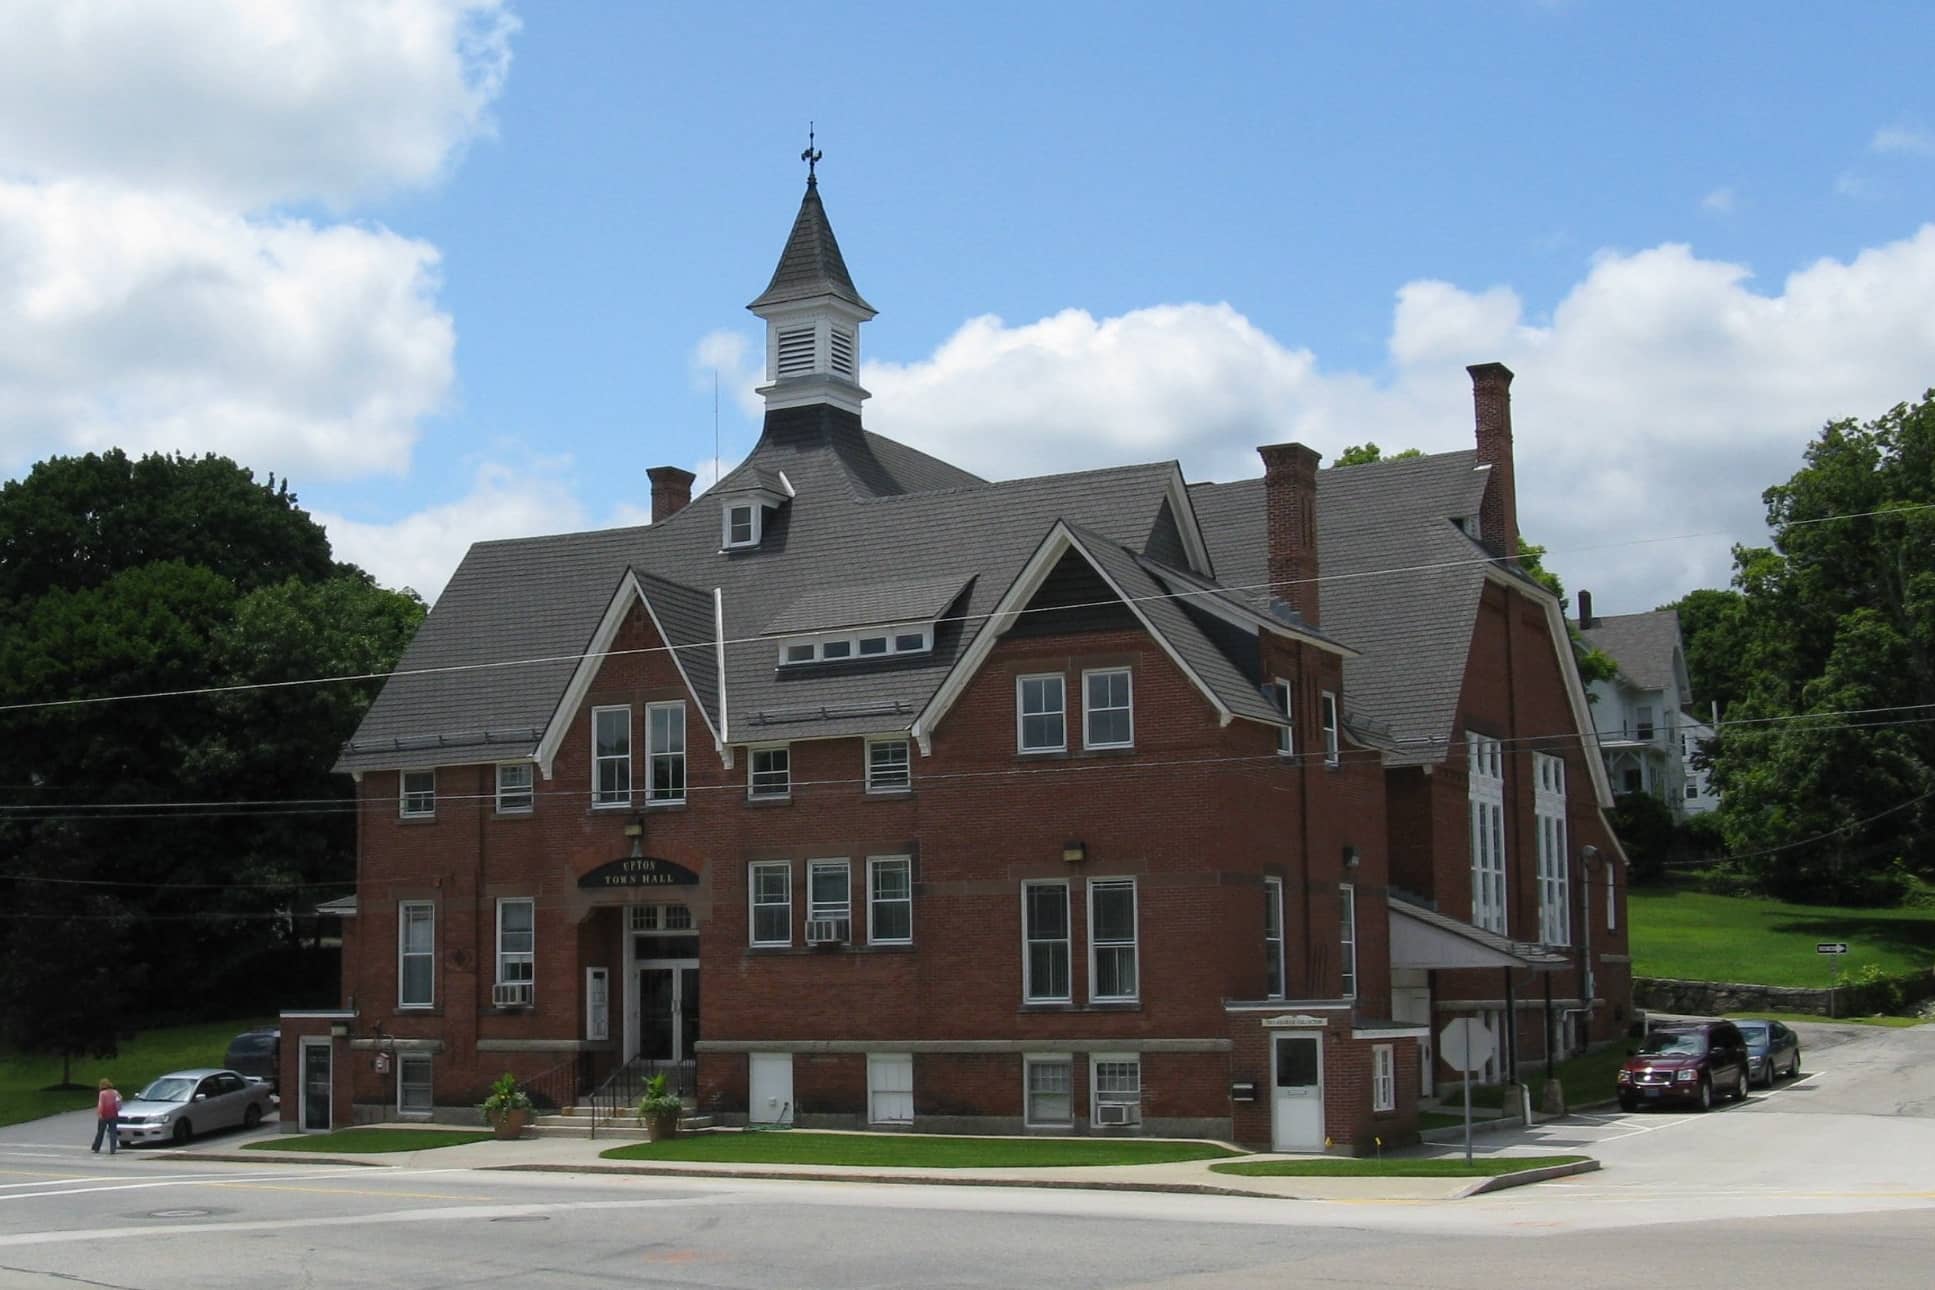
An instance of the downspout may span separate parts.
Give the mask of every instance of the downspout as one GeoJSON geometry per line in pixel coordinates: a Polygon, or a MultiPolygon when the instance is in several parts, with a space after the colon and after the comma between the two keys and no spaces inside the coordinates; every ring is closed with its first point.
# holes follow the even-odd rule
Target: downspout
{"type": "Polygon", "coordinates": [[[718,748],[724,767],[732,768],[731,746],[728,735],[729,718],[728,713],[725,633],[722,589],[715,586],[714,595],[715,621],[715,660],[718,678],[719,723],[718,748]]]}

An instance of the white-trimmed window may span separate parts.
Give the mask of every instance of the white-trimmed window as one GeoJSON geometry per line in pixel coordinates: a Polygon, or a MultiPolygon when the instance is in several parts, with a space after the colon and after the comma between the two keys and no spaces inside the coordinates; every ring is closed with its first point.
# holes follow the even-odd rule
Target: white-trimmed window
{"type": "Polygon", "coordinates": [[[779,663],[783,666],[868,659],[930,652],[934,637],[934,623],[925,623],[863,628],[839,633],[789,638],[780,643],[779,663]]]}
{"type": "Polygon", "coordinates": [[[874,944],[906,944],[912,941],[911,857],[902,856],[877,856],[868,858],[868,942],[874,944]]]}
{"type": "Polygon", "coordinates": [[[1339,889],[1340,907],[1340,947],[1341,993],[1344,998],[1355,999],[1357,990],[1357,930],[1355,912],[1355,893],[1353,884],[1341,884],[1339,889]]]}
{"type": "Polygon", "coordinates": [[[791,796],[790,747],[783,744],[749,749],[748,764],[749,769],[748,796],[757,799],[785,798],[791,796]]]}
{"type": "Polygon", "coordinates": [[[1088,749],[1128,748],[1133,746],[1132,680],[1130,670],[1124,667],[1083,671],[1084,702],[1084,747],[1088,749]]]}
{"type": "Polygon", "coordinates": [[[1325,691],[1321,696],[1322,737],[1326,766],[1335,767],[1340,763],[1340,731],[1337,699],[1334,693],[1325,691]]]}
{"type": "Polygon", "coordinates": [[[530,813],[534,807],[535,782],[533,764],[528,762],[500,763],[496,766],[495,809],[499,814],[530,813]]]}
{"type": "Polygon", "coordinates": [[[1023,882],[1022,889],[1024,947],[1024,1002],[1069,1002],[1071,998],[1071,932],[1068,882],[1059,880],[1023,882]]]}
{"type": "Polygon", "coordinates": [[[1569,946],[1571,942],[1565,783],[1565,763],[1561,757],[1535,751],[1532,757],[1534,777],[1535,825],[1537,833],[1537,878],[1540,906],[1540,940],[1548,946],[1569,946]]]}
{"type": "Polygon", "coordinates": [[[1267,998],[1283,998],[1286,990],[1283,895],[1283,882],[1280,878],[1266,877],[1263,884],[1265,905],[1264,918],[1264,937],[1266,956],[1267,998]]]}
{"type": "Polygon", "coordinates": [[[791,891],[790,886],[791,867],[789,861],[753,862],[749,867],[750,943],[756,946],[784,946],[792,943],[791,891]]]}
{"type": "Polygon", "coordinates": [[[911,761],[909,740],[903,737],[873,739],[865,740],[866,760],[866,792],[871,793],[895,793],[907,791],[911,785],[911,761]]]}
{"type": "Polygon", "coordinates": [[[534,980],[534,900],[530,898],[505,898],[497,901],[497,983],[501,985],[531,985],[534,980]]]}
{"type": "Polygon", "coordinates": [[[427,901],[407,901],[399,903],[398,949],[398,1008],[426,1008],[434,1006],[435,904],[427,901]]]}
{"type": "Polygon", "coordinates": [[[630,804],[631,792],[631,731],[629,706],[594,707],[592,715],[593,737],[593,807],[622,807],[630,804]]]}
{"type": "Polygon", "coordinates": [[[911,1124],[914,1112],[912,1090],[913,1056],[909,1053],[874,1053],[868,1055],[869,1122],[876,1124],[911,1124]]]}
{"type": "Polygon", "coordinates": [[[757,546],[759,542],[763,507],[755,502],[728,502],[722,509],[722,546],[729,549],[757,546]]]}
{"type": "Polygon", "coordinates": [[[425,818],[434,816],[436,807],[435,770],[406,770],[400,776],[399,814],[401,818],[425,818]]]}
{"type": "Polygon", "coordinates": [[[1092,1001],[1134,1001],[1138,996],[1137,898],[1135,880],[1126,878],[1089,881],[1090,997],[1092,1001]]]}
{"type": "Polygon", "coordinates": [[[651,703],[647,706],[648,804],[671,804],[684,802],[686,798],[686,707],[683,700],[651,703]]]}
{"type": "Polygon", "coordinates": [[[1068,1055],[1025,1055],[1024,1060],[1025,1082],[1025,1123],[1030,1126],[1068,1126],[1073,1123],[1072,1058],[1068,1055]]]}
{"type": "Polygon", "coordinates": [[[1065,679],[1061,674],[1043,674],[1017,677],[1018,748],[1023,753],[1066,750],[1065,679]]]}
{"type": "Polygon", "coordinates": [[[1294,705],[1292,683],[1282,678],[1275,678],[1271,687],[1274,704],[1290,723],[1279,730],[1277,748],[1279,754],[1285,757],[1295,756],[1294,705]]]}
{"type": "Polygon", "coordinates": [[[1467,732],[1467,755],[1473,925],[1504,935],[1507,931],[1504,830],[1504,791],[1502,745],[1498,739],[1467,732]]]}
{"type": "Polygon", "coordinates": [[[1140,1060],[1136,1054],[1110,1054],[1096,1053],[1090,1059],[1091,1085],[1091,1121],[1097,1128],[1135,1125],[1141,1123],[1141,1101],[1140,1060]]]}
{"type": "Polygon", "coordinates": [[[397,1110],[400,1116],[415,1118],[428,1118],[434,1110],[432,1079],[432,1058],[429,1053],[398,1053],[397,1062],[397,1110]]]}
{"type": "Polygon", "coordinates": [[[1372,1046],[1372,1108],[1375,1113],[1396,1110],[1396,1093],[1394,1044],[1378,1044],[1372,1046]]]}
{"type": "Polygon", "coordinates": [[[849,861],[845,859],[818,859],[808,863],[808,919],[815,921],[833,920],[845,925],[851,920],[851,874],[849,861]]]}

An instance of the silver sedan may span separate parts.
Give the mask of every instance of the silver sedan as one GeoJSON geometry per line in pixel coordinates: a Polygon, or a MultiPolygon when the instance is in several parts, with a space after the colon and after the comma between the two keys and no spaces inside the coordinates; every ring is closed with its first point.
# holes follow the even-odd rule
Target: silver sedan
{"type": "Polygon", "coordinates": [[[175,1072],[157,1077],[133,1099],[123,1102],[118,1120],[118,1132],[121,1145],[170,1141],[178,1145],[187,1143],[195,1134],[228,1127],[255,1128],[271,1109],[271,1092],[267,1084],[248,1080],[232,1070],[207,1068],[175,1072]]]}

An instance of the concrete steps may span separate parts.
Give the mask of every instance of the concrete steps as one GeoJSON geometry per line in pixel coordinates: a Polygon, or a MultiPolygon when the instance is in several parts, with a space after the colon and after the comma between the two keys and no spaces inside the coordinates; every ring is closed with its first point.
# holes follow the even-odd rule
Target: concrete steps
{"type": "MultiPolygon", "coordinates": [[[[592,1132],[593,1108],[583,1106],[563,1108],[559,1113],[537,1116],[526,1130],[534,1136],[558,1138],[591,1138],[592,1132]]],[[[600,1118],[596,1128],[597,1137],[618,1140],[644,1140],[649,1136],[643,1123],[634,1115],[627,1114],[614,1118],[600,1118]]],[[[713,1118],[688,1112],[680,1118],[680,1131],[691,1131],[713,1127],[713,1118]]]]}

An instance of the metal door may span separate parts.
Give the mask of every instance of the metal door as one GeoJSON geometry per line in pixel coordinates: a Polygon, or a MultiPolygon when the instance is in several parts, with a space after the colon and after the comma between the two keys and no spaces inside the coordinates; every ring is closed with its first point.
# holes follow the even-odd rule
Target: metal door
{"type": "Polygon", "coordinates": [[[1273,1148],[1278,1151],[1319,1151],[1325,1146],[1322,1077],[1322,1038],[1313,1032],[1275,1035],[1272,1045],[1272,1124],[1273,1148]]]}
{"type": "Polygon", "coordinates": [[[754,1123],[772,1123],[791,1124],[793,1119],[793,1059],[791,1053],[752,1053],[750,1057],[750,1093],[749,1120],[754,1123]]]}
{"type": "Polygon", "coordinates": [[[639,1057],[653,1061],[683,1061],[690,1058],[699,1036],[699,972],[696,963],[653,963],[639,967],[637,992],[639,1025],[639,1057]]]}
{"type": "Polygon", "coordinates": [[[326,1132],[331,1129],[332,1061],[332,1045],[330,1040],[305,1038],[302,1042],[301,1063],[301,1127],[304,1132],[326,1132]]]}

